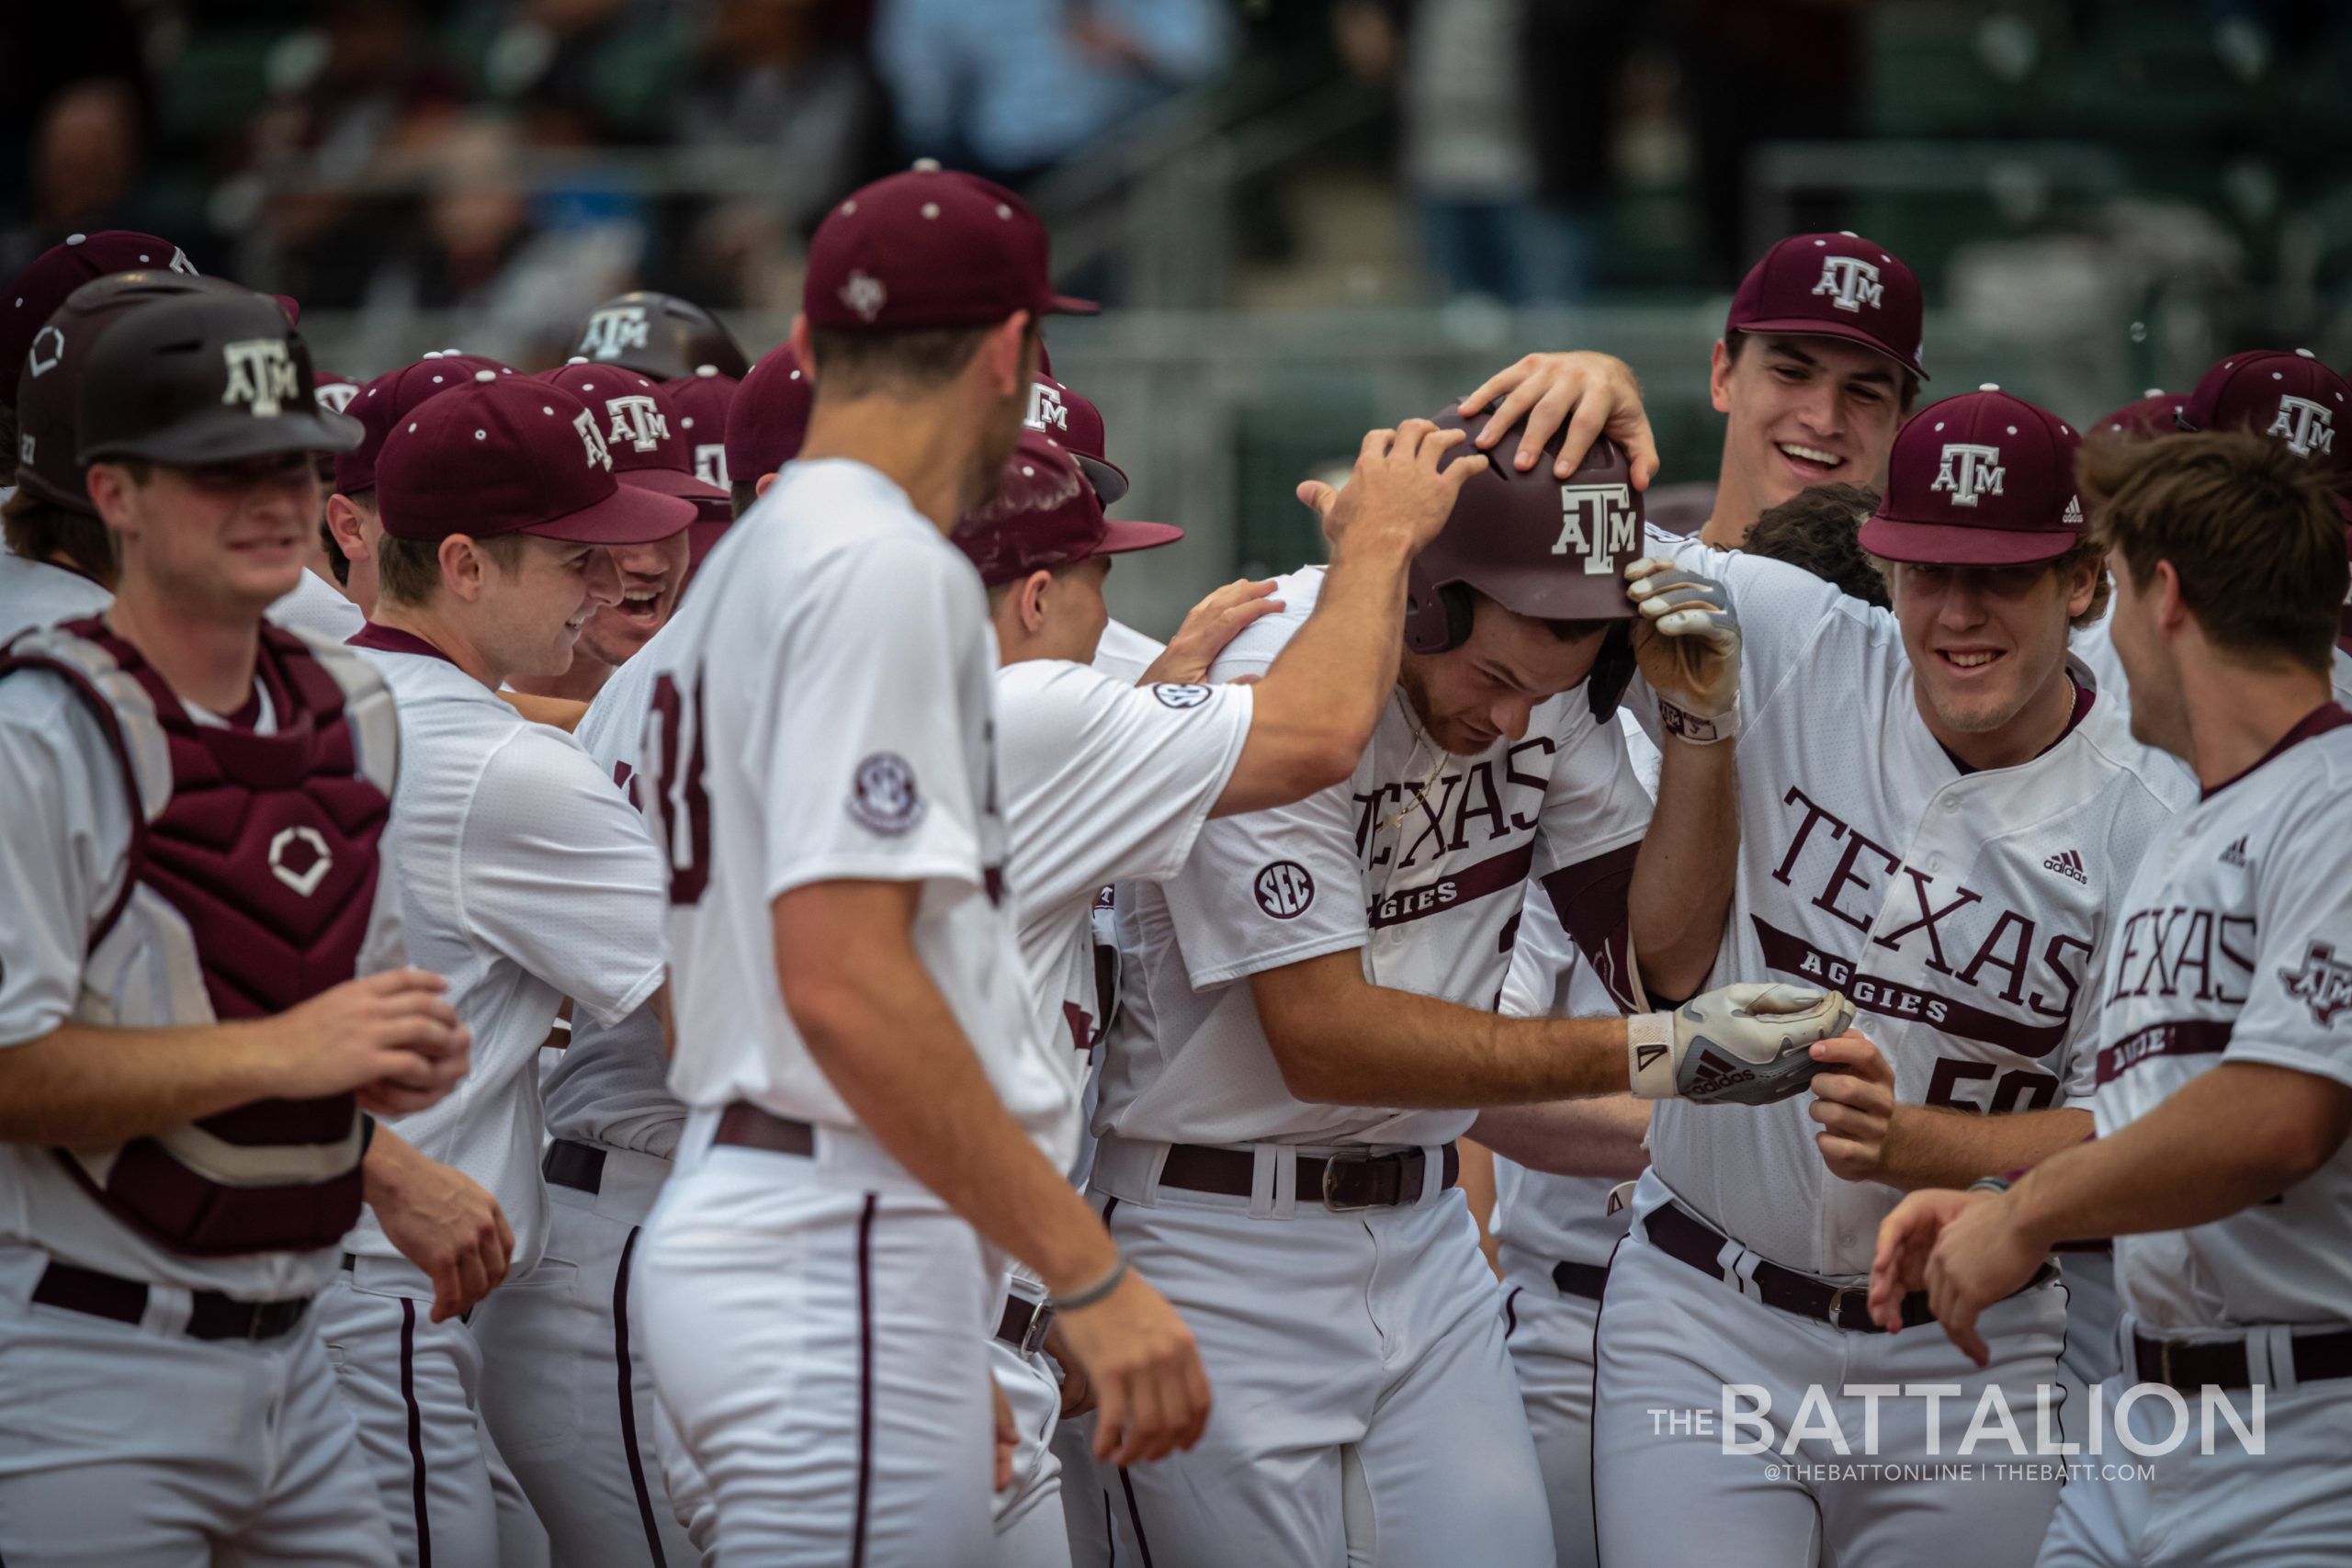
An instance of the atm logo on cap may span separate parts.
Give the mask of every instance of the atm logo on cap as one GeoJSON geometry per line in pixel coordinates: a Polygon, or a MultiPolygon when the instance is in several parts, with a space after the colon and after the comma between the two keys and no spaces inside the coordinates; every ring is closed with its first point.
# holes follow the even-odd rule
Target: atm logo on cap
{"type": "Polygon", "coordinates": [[[669,434],[666,418],[653,398],[640,393],[606,399],[605,406],[610,424],[604,437],[607,446],[626,443],[637,453],[653,452],[669,434]]]}
{"type": "Polygon", "coordinates": [[[1821,276],[1811,292],[1814,297],[1828,296],[1834,308],[1857,314],[1865,303],[1874,310],[1882,307],[1883,287],[1877,267],[1854,256],[1825,256],[1821,276]]]}
{"type": "Polygon", "coordinates": [[[631,348],[647,347],[650,332],[645,306],[626,304],[594,311],[578,347],[581,353],[594,360],[609,360],[631,348]]]}
{"type": "Polygon", "coordinates": [[[221,400],[223,404],[246,404],[254,417],[277,418],[287,402],[300,400],[299,375],[286,341],[276,337],[226,343],[222,345],[227,372],[227,386],[221,400]]]}
{"type": "Polygon", "coordinates": [[[2329,452],[2334,445],[2333,412],[2319,402],[2291,395],[2281,395],[2279,409],[2265,434],[2283,438],[2289,449],[2298,456],[2306,457],[2329,452]]]}
{"type": "Polygon", "coordinates": [[[584,410],[572,420],[573,427],[582,440],[585,456],[585,466],[610,470],[612,463],[606,442],[598,428],[594,411],[584,410]]]}
{"type": "Polygon", "coordinates": [[[1931,492],[1950,492],[1951,505],[1974,508],[1983,495],[2002,495],[2006,471],[1999,462],[2001,455],[1998,446],[1972,444],[1948,444],[1943,446],[1939,475],[1930,487],[1931,492]]]}
{"type": "Polygon", "coordinates": [[[1059,389],[1041,383],[1033,383],[1024,423],[1030,428],[1042,432],[1068,432],[1068,412],[1059,389]]]}
{"type": "Polygon", "coordinates": [[[1561,484],[1563,526],[1550,554],[1582,556],[1582,569],[1589,576],[1611,573],[1613,558],[1636,547],[1638,532],[1637,520],[1631,507],[1629,486],[1623,484],[1561,484]]]}

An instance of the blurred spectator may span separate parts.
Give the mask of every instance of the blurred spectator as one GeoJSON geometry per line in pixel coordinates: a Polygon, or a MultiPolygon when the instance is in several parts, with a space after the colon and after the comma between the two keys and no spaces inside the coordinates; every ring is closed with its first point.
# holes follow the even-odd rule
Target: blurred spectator
{"type": "Polygon", "coordinates": [[[910,155],[928,155],[1015,184],[1085,148],[1136,114],[1184,87],[1207,80],[1226,67],[1236,39],[1225,0],[881,0],[874,40],[877,66],[891,92],[901,139],[910,155]]]}
{"type": "Polygon", "coordinates": [[[12,270],[73,232],[120,228],[151,229],[134,188],[141,158],[142,126],[138,98],[129,83],[96,77],[67,85],[49,97],[40,115],[32,152],[28,212],[3,246],[12,270]]]}
{"type": "MultiPolygon", "coordinates": [[[[57,5],[20,0],[0,6],[0,210],[13,221],[30,209],[33,144],[55,94],[96,77],[128,83],[139,105],[142,141],[152,130],[154,115],[140,32],[124,0],[74,0],[57,5]]],[[[22,265],[53,241],[44,241],[9,266],[22,265]]]]}
{"type": "Polygon", "coordinates": [[[662,141],[672,114],[679,60],[676,31],[649,7],[637,7],[623,0],[520,0],[513,20],[495,37],[486,71],[493,95],[516,100],[528,117],[528,138],[535,145],[558,146],[643,142],[662,141]]]}

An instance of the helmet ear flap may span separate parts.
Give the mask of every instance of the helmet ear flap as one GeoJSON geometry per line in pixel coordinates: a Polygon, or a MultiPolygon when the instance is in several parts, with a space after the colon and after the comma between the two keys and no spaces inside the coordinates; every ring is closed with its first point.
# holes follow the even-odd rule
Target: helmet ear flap
{"type": "Polygon", "coordinates": [[[1448,651],[1467,642],[1474,625],[1475,596],[1465,584],[1453,583],[1433,586],[1418,570],[1408,577],[1405,635],[1406,645],[1414,652],[1429,655],[1448,651]]]}
{"type": "Polygon", "coordinates": [[[1604,724],[1612,719],[1627,686],[1638,669],[1632,644],[1632,621],[1620,621],[1609,626],[1585,683],[1589,710],[1596,720],[1604,724]]]}
{"type": "Polygon", "coordinates": [[[1449,583],[1438,589],[1439,600],[1444,613],[1446,631],[1446,649],[1461,647],[1469,639],[1474,626],[1475,603],[1471,591],[1464,584],[1449,583]]]}

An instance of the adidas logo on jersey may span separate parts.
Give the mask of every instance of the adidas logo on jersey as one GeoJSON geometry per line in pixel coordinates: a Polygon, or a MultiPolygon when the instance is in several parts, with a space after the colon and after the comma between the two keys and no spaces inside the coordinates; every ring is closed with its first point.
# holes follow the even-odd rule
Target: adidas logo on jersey
{"type": "Polygon", "coordinates": [[[2052,856],[2044,862],[2044,869],[2055,872],[2087,886],[2087,877],[2079,854],[2069,849],[2052,856]]]}
{"type": "Polygon", "coordinates": [[[2246,868],[2251,864],[2246,852],[2247,839],[2241,836],[2222,852],[2218,858],[2221,863],[2239,868],[2246,868]]]}

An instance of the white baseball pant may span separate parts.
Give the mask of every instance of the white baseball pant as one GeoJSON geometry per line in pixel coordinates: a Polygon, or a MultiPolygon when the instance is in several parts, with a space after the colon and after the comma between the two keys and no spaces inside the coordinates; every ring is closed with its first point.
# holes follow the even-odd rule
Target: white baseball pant
{"type": "Polygon", "coordinates": [[[2065,1437],[2056,1366],[2066,1311],[2062,1287],[2041,1284],[1988,1308],[1979,1322],[1994,1359],[1980,1371],[1931,1323],[1892,1335],[1847,1331],[1742,1294],[1758,1258],[1727,1242],[1718,1280],[1660,1249],[1647,1235],[1650,1207],[1614,1253],[1597,1325],[1593,1469],[1600,1562],[1606,1567],[1712,1562],[1796,1568],[1816,1560],[1996,1568],[2031,1563],[2057,1498],[2059,1481],[2046,1464],[1996,1438],[1968,1451],[1963,1443],[1988,1385],[1997,1385],[2029,1450],[2036,1443],[2037,1401],[2049,1389],[2053,1438],[2065,1437]],[[1759,1392],[1739,1396],[1738,1409],[1770,1399],[1770,1447],[1761,1453],[1730,1451],[1751,1433],[1723,1430],[1734,1386],[1759,1392]],[[1838,1438],[1816,1434],[1805,1416],[1809,1394],[1835,1419],[1838,1438]],[[1932,1399],[1899,1392],[1925,1384],[1950,1391],[1932,1399]],[[1997,1474],[1995,1465],[2017,1465],[2026,1475],[1997,1474]],[[1872,1403],[1860,1388],[1890,1390],[1872,1403]],[[1941,1467],[1972,1465],[1964,1478],[1941,1467]]]}
{"type": "Polygon", "coordinates": [[[991,1372],[1006,1397],[1019,1437],[1011,1484],[994,1495],[992,1509],[995,1568],[1069,1568],[1069,1546],[1062,1495],[1063,1469],[1051,1442],[1059,1418],[1060,1392],[1052,1364],[1040,1349],[1026,1355],[1000,1337],[990,1337],[988,1352],[991,1372]]]}
{"type": "Polygon", "coordinates": [[[136,1325],[28,1301],[46,1258],[12,1247],[0,1259],[0,1561],[19,1568],[390,1568],[397,1559],[375,1485],[360,1453],[351,1414],[336,1397],[313,1314],[286,1334],[261,1341],[190,1339],[183,1331],[190,1301],[187,1291],[151,1289],[144,1320],[136,1325]]]}
{"type": "Polygon", "coordinates": [[[434,1290],[429,1278],[405,1259],[358,1257],[321,1293],[314,1310],[339,1393],[357,1422],[360,1448],[377,1484],[403,1568],[463,1568],[478,1563],[529,1568],[549,1562],[546,1534],[491,1439],[480,1414],[481,1350],[464,1319],[431,1322],[434,1290]]]}
{"type": "Polygon", "coordinates": [[[2262,1391],[2261,1451],[2252,1453],[2218,1410],[2213,1414],[2213,1452],[2203,1453],[2204,1398],[2222,1399],[2251,1427],[2255,1392],[2242,1388],[2183,1393],[2180,1410],[2152,1390],[2131,1401],[2119,1422],[2117,1407],[2137,1377],[2130,1367],[2102,1385],[2105,1432],[2098,1453],[2076,1456],[2037,1562],[2041,1568],[2329,1568],[2344,1563],[2352,1545],[2352,1380],[2338,1377],[2299,1383],[2281,1355],[2289,1331],[2278,1326],[2244,1334],[2252,1364],[2267,1367],[2271,1381],[2262,1391]],[[2134,1452],[2123,1438],[2127,1432],[2145,1453],[2134,1452]]]}
{"type": "Polygon", "coordinates": [[[709,1143],[715,1117],[697,1114],[682,1140],[678,1166],[638,1241],[634,1298],[641,1304],[646,1359],[684,1461],[706,1481],[714,1515],[710,1549],[718,1559],[777,1568],[984,1563],[989,1556],[994,1416],[981,1322],[996,1303],[1001,1276],[973,1232],[864,1134],[820,1127],[810,1157],[709,1143]]]}
{"type": "Polygon", "coordinates": [[[1558,1568],[1589,1568],[1597,1562],[1593,1526],[1591,1455],[1594,1333],[1604,1267],[1568,1265],[1567,1290],[1555,1277],[1555,1266],[1505,1243],[1499,1254],[1504,1269],[1506,1342],[1544,1477],[1558,1568]]]}
{"type": "Polygon", "coordinates": [[[1051,1445],[1061,1465],[1062,1506],[1071,1568],[1117,1568],[1113,1489],[1102,1483],[1105,1471],[1115,1484],[1118,1471],[1098,1465],[1092,1451],[1096,1426],[1091,1414],[1057,1424],[1051,1445]]]}
{"type": "Polygon", "coordinates": [[[671,1505],[656,1447],[653,1391],[629,1275],[639,1232],[672,1168],[659,1156],[590,1144],[560,1143],[550,1156],[548,1235],[542,1259],[525,1278],[508,1280],[481,1304],[470,1325],[482,1354],[481,1408],[491,1434],[548,1532],[554,1562],[572,1568],[693,1568],[703,1560],[671,1505]]]}
{"type": "Polygon", "coordinates": [[[1469,1552],[1483,1568],[1549,1568],[1555,1560],[1540,1472],[1504,1344],[1500,1289],[1478,1247],[1476,1225],[1459,1191],[1442,1190],[1439,1150],[1428,1151],[1423,1191],[1414,1203],[1339,1212],[1294,1197],[1296,1148],[1260,1145],[1255,1195],[1229,1197],[1160,1186],[1158,1145],[1106,1139],[1097,1159],[1094,1200],[1135,1269],[1170,1298],[1194,1333],[1217,1405],[1195,1449],[1116,1473],[1115,1513],[1123,1551],[1153,1568],[1227,1568],[1236,1563],[1332,1564],[1361,1561],[1399,1568],[1459,1568],[1469,1552]]]}

